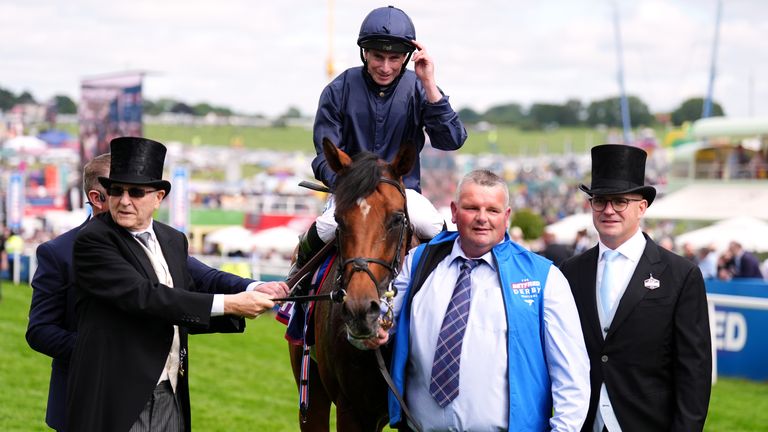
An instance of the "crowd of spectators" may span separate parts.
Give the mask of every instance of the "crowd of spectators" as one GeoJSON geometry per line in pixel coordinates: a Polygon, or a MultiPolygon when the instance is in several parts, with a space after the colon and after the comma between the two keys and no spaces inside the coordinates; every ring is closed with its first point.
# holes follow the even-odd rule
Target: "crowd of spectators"
{"type": "Polygon", "coordinates": [[[687,258],[698,265],[704,279],[717,279],[725,281],[736,279],[763,279],[768,281],[768,257],[761,263],[758,257],[753,253],[747,250],[737,241],[731,241],[725,250],[719,251],[712,245],[701,247],[697,249],[689,243],[685,243],[678,248],[670,236],[665,238],[669,240],[664,242],[663,246],[687,258]]]}
{"type": "MultiPolygon", "coordinates": [[[[589,184],[590,162],[588,154],[543,155],[522,157],[493,154],[470,155],[439,152],[427,147],[422,153],[422,193],[433,202],[437,208],[447,208],[454,197],[457,181],[463,173],[480,168],[488,169],[501,174],[510,187],[511,207],[516,210],[524,208],[542,216],[544,224],[550,224],[575,213],[590,212],[589,203],[578,189],[579,183],[589,184]]],[[[259,157],[265,169],[252,177],[236,182],[204,182],[191,188],[191,208],[256,210],[278,212],[282,211],[306,214],[318,212],[323,202],[323,195],[296,186],[302,178],[311,179],[308,169],[301,171],[298,167],[305,165],[302,158],[294,155],[289,158],[272,155],[265,156],[262,151],[259,157]]],[[[730,249],[720,255],[711,249],[691,250],[684,245],[678,252],[700,264],[705,277],[728,279],[741,276],[743,272],[730,249]]],[[[556,245],[555,239],[543,237],[534,242],[519,238],[520,243],[546,256],[556,249],[556,256],[581,253],[596,242],[585,233],[579,233],[573,244],[556,245]]],[[[667,172],[666,160],[661,151],[652,150],[647,162],[645,183],[656,185],[663,193],[667,172]]],[[[43,226],[24,233],[28,249],[59,234],[43,226]]],[[[674,222],[662,221],[647,228],[650,235],[664,244],[674,230],[674,222]]],[[[219,159],[231,160],[210,149],[206,149],[206,162],[219,159]]],[[[737,163],[755,165],[754,159],[737,163]]],[[[241,155],[244,162],[249,157],[241,155]]]]}

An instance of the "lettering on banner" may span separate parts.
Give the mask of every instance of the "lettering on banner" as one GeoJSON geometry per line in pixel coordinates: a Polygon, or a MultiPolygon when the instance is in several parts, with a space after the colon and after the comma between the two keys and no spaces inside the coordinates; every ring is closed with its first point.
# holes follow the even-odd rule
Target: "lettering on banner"
{"type": "Polygon", "coordinates": [[[742,350],[746,344],[748,331],[746,320],[742,314],[737,312],[719,311],[715,311],[715,337],[717,350],[726,351],[737,352],[742,350]]]}

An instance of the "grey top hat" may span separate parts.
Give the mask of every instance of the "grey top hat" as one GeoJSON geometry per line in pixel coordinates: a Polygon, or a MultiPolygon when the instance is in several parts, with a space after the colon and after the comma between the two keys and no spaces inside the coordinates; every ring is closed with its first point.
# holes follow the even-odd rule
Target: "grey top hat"
{"type": "Polygon", "coordinates": [[[165,191],[166,195],[170,192],[171,184],[167,181],[162,179],[164,161],[166,153],[166,148],[163,144],[149,139],[138,137],[119,137],[110,141],[111,160],[109,177],[98,177],[99,182],[107,189],[114,183],[120,183],[151,186],[165,191]]]}
{"type": "Polygon", "coordinates": [[[637,193],[643,196],[650,206],[656,195],[656,189],[652,186],[644,185],[647,153],[642,149],[634,146],[611,144],[606,144],[593,147],[591,151],[592,165],[592,181],[591,188],[581,184],[579,189],[591,196],[598,195],[615,195],[631,193],[637,193]]]}

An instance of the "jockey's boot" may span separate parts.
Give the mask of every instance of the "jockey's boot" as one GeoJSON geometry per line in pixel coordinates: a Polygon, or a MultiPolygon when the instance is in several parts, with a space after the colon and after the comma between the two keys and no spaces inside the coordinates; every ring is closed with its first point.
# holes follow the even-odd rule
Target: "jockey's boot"
{"type": "MultiPolygon", "coordinates": [[[[313,223],[307,231],[299,236],[299,241],[296,259],[293,264],[286,279],[290,279],[320,251],[326,245],[319,236],[317,232],[316,223],[313,223]]],[[[304,276],[294,289],[292,286],[291,295],[306,295],[310,287],[310,282],[312,275],[311,273],[304,276]]]]}

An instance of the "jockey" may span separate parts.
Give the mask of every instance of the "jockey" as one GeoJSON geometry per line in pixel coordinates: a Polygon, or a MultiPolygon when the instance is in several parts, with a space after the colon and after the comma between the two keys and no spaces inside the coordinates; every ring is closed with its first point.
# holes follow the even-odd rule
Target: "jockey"
{"type": "MultiPolygon", "coordinates": [[[[326,86],[321,94],[315,119],[313,139],[317,155],[311,164],[316,178],[333,190],[337,176],[328,165],[322,150],[322,140],[327,138],[352,157],[365,150],[391,162],[401,145],[414,145],[421,152],[428,136],[432,148],[448,151],[460,149],[467,137],[467,133],[458,115],[435,82],[434,64],[424,45],[416,40],[414,25],[406,13],[394,6],[373,9],[362,22],[357,42],[363,65],[347,69],[326,86]],[[415,70],[407,70],[406,66],[412,56],[415,70]]],[[[403,178],[406,188],[408,212],[416,234],[422,239],[430,239],[444,228],[444,218],[420,192],[420,165],[418,158],[412,171],[403,178]]],[[[335,236],[334,202],[332,195],[325,211],[300,238],[298,256],[289,276],[293,274],[335,236]]]]}

